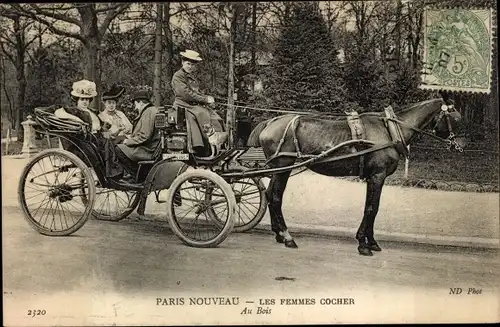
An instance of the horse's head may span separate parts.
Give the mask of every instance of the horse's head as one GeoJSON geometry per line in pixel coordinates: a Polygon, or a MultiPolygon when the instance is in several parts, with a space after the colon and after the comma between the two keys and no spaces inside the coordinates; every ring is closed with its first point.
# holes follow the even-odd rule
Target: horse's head
{"type": "Polygon", "coordinates": [[[463,149],[468,143],[464,132],[464,123],[461,115],[456,109],[453,103],[448,105],[444,103],[441,107],[441,111],[435,117],[433,123],[433,133],[437,136],[443,139],[448,139],[455,145],[455,149],[459,150],[461,148],[463,149]]]}

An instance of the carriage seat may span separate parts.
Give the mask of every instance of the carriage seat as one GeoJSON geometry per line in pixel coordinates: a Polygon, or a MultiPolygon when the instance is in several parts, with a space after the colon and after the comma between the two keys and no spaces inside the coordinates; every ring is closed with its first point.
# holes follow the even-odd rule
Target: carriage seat
{"type": "Polygon", "coordinates": [[[161,142],[159,142],[154,151],[151,160],[142,160],[137,162],[137,163],[139,166],[144,165],[148,165],[153,164],[160,160],[161,159],[162,149],[163,151],[162,147],[161,142]]]}

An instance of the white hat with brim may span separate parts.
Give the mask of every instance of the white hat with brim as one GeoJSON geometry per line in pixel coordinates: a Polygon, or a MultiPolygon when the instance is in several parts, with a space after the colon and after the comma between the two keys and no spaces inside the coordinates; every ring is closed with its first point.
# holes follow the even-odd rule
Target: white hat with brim
{"type": "Polygon", "coordinates": [[[195,51],[191,50],[187,50],[185,51],[180,53],[182,57],[183,57],[187,59],[193,61],[198,61],[196,62],[202,61],[202,58],[201,58],[199,53],[195,51]]]}
{"type": "Polygon", "coordinates": [[[71,95],[78,98],[92,98],[96,96],[97,96],[96,85],[94,82],[87,80],[79,80],[81,81],[74,82],[72,88],[71,95]]]}

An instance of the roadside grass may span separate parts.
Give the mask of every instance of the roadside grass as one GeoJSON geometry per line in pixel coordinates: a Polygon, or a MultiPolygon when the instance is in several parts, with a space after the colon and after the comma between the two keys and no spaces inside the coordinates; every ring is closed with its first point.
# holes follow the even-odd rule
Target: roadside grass
{"type": "MultiPolygon", "coordinates": [[[[451,152],[446,149],[431,149],[433,150],[415,148],[411,150],[408,168],[408,178],[413,179],[438,180],[460,182],[485,183],[497,184],[499,181],[499,158],[498,154],[487,150],[483,151],[479,150],[467,151],[463,153],[451,152]]],[[[405,178],[405,163],[403,159],[399,165],[397,171],[387,179],[401,179],[405,178]]]]}

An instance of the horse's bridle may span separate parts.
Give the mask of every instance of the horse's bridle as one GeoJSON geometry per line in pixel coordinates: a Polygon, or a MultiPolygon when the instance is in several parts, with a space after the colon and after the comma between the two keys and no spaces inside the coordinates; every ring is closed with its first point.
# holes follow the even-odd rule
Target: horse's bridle
{"type": "Polygon", "coordinates": [[[404,127],[412,129],[418,133],[427,135],[431,137],[447,144],[450,151],[454,147],[458,151],[462,153],[464,150],[457,141],[451,122],[451,112],[456,111],[453,105],[449,105],[443,104],[441,107],[441,111],[432,129],[432,133],[426,131],[406,124],[398,119],[390,118],[386,118],[395,122],[404,127]],[[446,119],[446,123],[448,130],[449,136],[445,139],[442,138],[436,135],[436,127],[440,124],[443,119],[446,119]]]}
{"type": "Polygon", "coordinates": [[[445,141],[448,145],[449,151],[454,145],[455,150],[461,152],[465,151],[463,149],[456,140],[456,136],[453,130],[451,122],[451,112],[456,111],[453,105],[449,105],[443,104],[441,107],[441,112],[440,112],[435,124],[433,127],[432,132],[434,137],[440,139],[438,140],[445,141]],[[449,135],[446,140],[441,138],[437,136],[435,131],[436,127],[440,124],[443,119],[445,119],[448,130],[449,135]]]}

